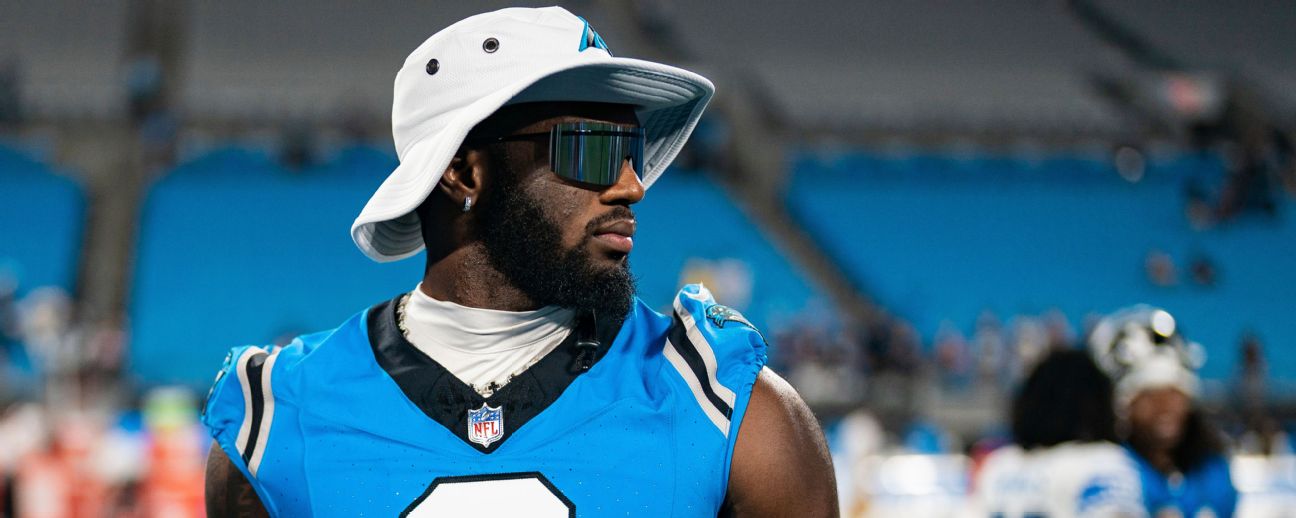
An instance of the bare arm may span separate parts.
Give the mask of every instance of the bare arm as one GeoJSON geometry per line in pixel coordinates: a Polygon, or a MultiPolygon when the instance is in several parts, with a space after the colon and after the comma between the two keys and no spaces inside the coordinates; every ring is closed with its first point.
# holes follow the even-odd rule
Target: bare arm
{"type": "Polygon", "coordinates": [[[218,445],[213,444],[208,456],[206,472],[206,487],[205,494],[207,516],[212,517],[260,518],[269,516],[251,485],[239,470],[231,462],[223,450],[218,445]]]}
{"type": "Polygon", "coordinates": [[[729,489],[721,515],[746,518],[795,516],[812,518],[837,517],[839,513],[835,477],[825,439],[816,419],[806,404],[788,383],[766,367],[759,373],[736,443],[731,465],[729,489]]]}

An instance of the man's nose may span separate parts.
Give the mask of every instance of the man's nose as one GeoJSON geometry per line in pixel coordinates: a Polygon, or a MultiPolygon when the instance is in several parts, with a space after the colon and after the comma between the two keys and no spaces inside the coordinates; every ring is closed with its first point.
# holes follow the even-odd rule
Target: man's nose
{"type": "Polygon", "coordinates": [[[645,194],[645,188],[639,177],[639,172],[635,171],[632,161],[628,158],[623,161],[618,182],[604,190],[600,196],[601,201],[606,204],[618,204],[629,205],[637,203],[642,200],[645,194]]]}

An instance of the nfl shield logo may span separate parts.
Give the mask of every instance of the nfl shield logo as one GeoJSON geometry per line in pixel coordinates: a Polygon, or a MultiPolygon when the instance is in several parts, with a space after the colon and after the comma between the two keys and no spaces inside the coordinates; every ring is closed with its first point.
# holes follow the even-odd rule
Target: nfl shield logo
{"type": "Polygon", "coordinates": [[[500,439],[503,434],[503,418],[502,407],[491,407],[484,403],[481,408],[469,411],[467,419],[468,433],[469,440],[485,447],[500,439]]]}

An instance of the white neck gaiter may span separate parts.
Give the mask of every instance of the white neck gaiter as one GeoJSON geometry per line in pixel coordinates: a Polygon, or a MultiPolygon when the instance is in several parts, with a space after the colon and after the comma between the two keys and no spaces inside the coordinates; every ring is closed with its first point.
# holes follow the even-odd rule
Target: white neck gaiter
{"type": "Polygon", "coordinates": [[[405,324],[409,341],[418,349],[483,395],[490,393],[485,389],[492,383],[501,388],[513,376],[527,368],[556,348],[575,329],[575,311],[553,306],[549,306],[533,311],[514,312],[474,308],[435,299],[422,292],[421,286],[412,292],[405,310],[405,324]]]}

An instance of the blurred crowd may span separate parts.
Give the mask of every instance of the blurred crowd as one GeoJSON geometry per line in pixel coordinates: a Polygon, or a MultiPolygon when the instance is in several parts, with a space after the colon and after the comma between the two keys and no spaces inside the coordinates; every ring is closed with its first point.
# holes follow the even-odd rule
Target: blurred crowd
{"type": "MultiPolygon", "coordinates": [[[[1026,369],[1048,350],[1072,347],[1076,342],[1078,334],[1061,311],[1051,310],[1040,315],[1013,315],[1006,322],[988,309],[979,316],[969,336],[950,321],[943,322],[932,340],[926,343],[915,326],[899,316],[883,313],[861,325],[849,327],[791,326],[780,331],[773,338],[778,345],[771,360],[776,369],[787,373],[809,401],[820,403],[856,403],[872,396],[865,393],[865,380],[919,379],[932,380],[941,388],[952,391],[964,391],[972,387],[985,388],[1004,394],[1017,384],[1026,369]]],[[[877,381],[871,384],[886,386],[891,382],[877,381]]]]}
{"type": "Polygon", "coordinates": [[[143,399],[140,410],[117,411],[107,407],[66,407],[29,401],[12,402],[0,415],[0,440],[7,446],[0,460],[4,483],[0,485],[0,516],[29,517],[203,517],[203,476],[205,453],[209,440],[198,422],[192,394],[187,390],[164,389],[152,391],[143,399]]]}
{"type": "MultiPolygon", "coordinates": [[[[1076,349],[1091,334],[1101,315],[1089,315],[1083,329],[1076,329],[1061,311],[1053,309],[1037,315],[1021,314],[1002,319],[991,310],[981,312],[970,335],[948,320],[942,323],[932,339],[926,341],[912,323],[892,314],[882,314],[861,326],[792,325],[772,334],[771,366],[784,374],[811,404],[819,408],[848,408],[864,405],[884,413],[901,409],[900,417],[911,419],[923,413],[919,392],[929,390],[941,397],[997,408],[1009,399],[1033,366],[1050,351],[1076,349]],[[908,405],[912,408],[897,408],[892,405],[908,405]]],[[[1238,367],[1234,376],[1220,387],[1228,403],[1221,404],[1230,434],[1245,442],[1248,451],[1265,449],[1248,445],[1268,442],[1253,436],[1276,433],[1280,427],[1272,416],[1265,345],[1258,335],[1249,332],[1237,338],[1238,367]]]]}
{"type": "MultiPolygon", "coordinates": [[[[1287,517],[1296,509],[1296,460],[1291,433],[1266,404],[1263,347],[1254,335],[1242,337],[1239,374],[1224,405],[1210,405],[1203,397],[1203,385],[1196,373],[1204,359],[1199,346],[1179,334],[1172,316],[1156,308],[1140,306],[1095,320],[1078,339],[1059,316],[1045,316],[1002,332],[996,321],[984,315],[978,325],[980,339],[962,340],[946,328],[924,354],[914,355],[920,345],[906,324],[895,325],[905,346],[885,370],[868,371],[864,401],[828,427],[845,516],[918,516],[1287,517]],[[923,401],[922,409],[890,415],[878,404],[897,394],[925,389],[947,393],[923,401]],[[950,351],[976,350],[990,336],[1007,356],[984,363],[950,351]],[[985,403],[993,424],[967,427],[950,418],[985,403]],[[925,380],[916,383],[881,385],[888,372],[925,380]],[[992,394],[987,400],[967,396],[980,390],[992,394]],[[954,402],[950,405],[932,404],[942,398],[954,402]]],[[[814,366],[791,364],[793,378],[832,371],[822,356],[813,356],[814,366]]],[[[857,357],[868,357],[868,339],[854,344],[857,357]]],[[[791,353],[816,355],[804,341],[791,353]]]]}
{"type": "Polygon", "coordinates": [[[19,296],[18,283],[12,276],[0,276],[0,445],[0,517],[202,516],[202,469],[207,440],[197,421],[193,393],[182,389],[162,389],[139,395],[129,394],[122,385],[123,332],[119,323],[102,323],[86,329],[74,324],[72,299],[58,287],[39,287],[19,296]]]}
{"type": "Polygon", "coordinates": [[[43,399],[62,404],[115,405],[125,394],[119,393],[126,339],[121,319],[105,319],[92,324],[84,324],[75,319],[73,299],[62,289],[55,287],[40,287],[29,291],[20,297],[16,278],[0,274],[0,374],[0,402],[43,399]]]}

